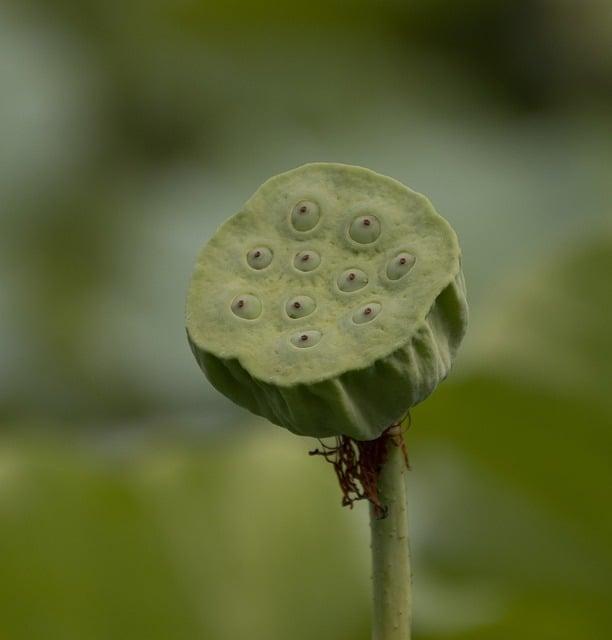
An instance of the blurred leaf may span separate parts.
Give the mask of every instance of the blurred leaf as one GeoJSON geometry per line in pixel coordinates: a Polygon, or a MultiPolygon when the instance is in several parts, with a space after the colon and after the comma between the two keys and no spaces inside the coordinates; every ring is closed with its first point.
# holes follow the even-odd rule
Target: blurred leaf
{"type": "Polygon", "coordinates": [[[15,640],[92,640],[114,638],[200,638],[223,640],[227,638],[365,640],[368,636],[369,600],[367,541],[359,536],[366,514],[342,510],[333,474],[306,454],[305,441],[266,425],[265,435],[255,428],[238,439],[208,443],[206,448],[163,441],[131,449],[124,440],[101,439],[97,446],[79,443],[65,433],[63,438],[4,439],[0,457],[0,636],[15,640]]]}
{"type": "Polygon", "coordinates": [[[332,469],[306,457],[306,443],[268,425],[263,433],[228,427],[228,441],[184,440],[186,421],[195,433],[224,431],[230,404],[211,394],[186,348],[183,327],[184,288],[199,245],[268,176],[309,160],[337,160],[370,166],[428,194],[461,235],[474,319],[460,365],[468,376],[455,376],[416,412],[409,442],[414,470],[410,477],[416,632],[421,640],[564,640],[612,638],[609,608],[612,397],[610,285],[612,242],[609,234],[585,244],[610,204],[609,13],[606,1],[524,3],[472,0],[460,11],[448,0],[328,2],[295,7],[253,2],[31,0],[5,3],[0,19],[0,218],[1,338],[0,413],[4,417],[43,415],[37,434],[11,437],[6,419],[0,435],[0,637],[4,640],[105,640],[109,638],[364,640],[369,637],[369,560],[364,505],[352,513],[341,509],[332,469]],[[158,441],[151,427],[160,412],[178,417],[158,441]],[[85,428],[100,420],[111,421],[104,436],[85,428]],[[72,424],[71,434],[47,422],[54,418],[72,424]],[[127,417],[147,424],[126,428],[127,417]]]}
{"type": "Polygon", "coordinates": [[[612,378],[611,310],[600,302],[612,271],[612,243],[604,238],[566,256],[524,285],[517,283],[518,294],[495,306],[494,329],[495,340],[483,343],[481,367],[472,362],[474,374],[460,382],[441,386],[433,399],[414,410],[415,426],[410,438],[414,457],[418,460],[420,447],[449,448],[469,465],[462,477],[473,478],[466,487],[453,480],[453,501],[442,508],[438,528],[449,533],[438,536],[425,551],[432,569],[451,580],[468,575],[500,587],[505,594],[507,615],[478,632],[448,636],[455,638],[504,638],[514,630],[523,638],[607,638],[612,631],[612,617],[609,610],[609,579],[612,574],[612,513],[609,508],[612,498],[612,407],[607,386],[612,378]]]}
{"type": "Polygon", "coordinates": [[[44,449],[4,444],[0,453],[0,475],[4,478],[0,496],[0,555],[0,636],[12,640],[31,640],[52,638],[92,640],[115,638],[193,639],[198,616],[190,605],[191,596],[184,581],[171,562],[165,539],[147,509],[123,474],[97,464],[95,459],[55,446],[44,449]]]}
{"type": "Polygon", "coordinates": [[[612,276],[612,236],[604,229],[598,239],[557,251],[555,260],[546,265],[532,269],[521,278],[515,275],[514,281],[492,300],[485,320],[479,324],[481,330],[472,360],[473,368],[478,368],[478,360],[492,363],[494,370],[511,374],[521,383],[528,386],[534,383],[544,386],[551,393],[586,399],[612,410],[612,395],[609,390],[612,379],[612,305],[608,304],[606,298],[612,276]]]}

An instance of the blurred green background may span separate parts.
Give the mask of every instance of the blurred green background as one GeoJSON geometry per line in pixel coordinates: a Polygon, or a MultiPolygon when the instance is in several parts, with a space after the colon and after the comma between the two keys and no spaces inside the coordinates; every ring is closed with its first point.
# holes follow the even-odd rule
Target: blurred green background
{"type": "Polygon", "coordinates": [[[612,304],[612,6],[609,0],[412,0],[312,0],[308,3],[183,0],[16,0],[0,7],[0,640],[204,639],[209,640],[368,640],[370,619],[367,509],[343,510],[331,467],[306,455],[316,442],[293,436],[236,408],[208,386],[188,351],[182,322],[185,289],[198,248],[265,178],[308,161],[338,161],[368,166],[427,194],[460,235],[472,312],[470,331],[451,378],[414,415],[408,442],[413,468],[410,478],[416,640],[611,639],[612,517],[612,304]]]}

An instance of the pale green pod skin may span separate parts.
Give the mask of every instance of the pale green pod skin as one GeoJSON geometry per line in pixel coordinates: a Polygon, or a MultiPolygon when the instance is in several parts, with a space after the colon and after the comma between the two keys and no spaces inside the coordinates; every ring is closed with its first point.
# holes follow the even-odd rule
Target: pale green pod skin
{"type": "Polygon", "coordinates": [[[257,247],[250,250],[247,254],[247,262],[252,268],[257,270],[264,269],[270,265],[273,259],[273,253],[268,247],[257,247]]]}
{"type": "Polygon", "coordinates": [[[291,223],[295,230],[300,231],[309,231],[315,227],[318,224],[320,216],[320,209],[317,203],[308,200],[304,200],[299,202],[293,207],[291,217],[291,223]]]}
{"type": "Polygon", "coordinates": [[[325,437],[343,434],[361,440],[373,439],[429,395],[448,374],[467,325],[467,307],[459,246],[455,233],[426,198],[394,180],[357,166],[315,162],[276,176],[264,183],[237,214],[226,221],[201,251],[189,288],[186,313],[187,334],[193,353],[210,382],[225,396],[256,414],[303,436],[325,437]],[[243,320],[232,309],[232,302],[247,292],[261,301],[261,311],[255,319],[243,320]],[[288,317],[286,303],[301,296],[317,301],[312,312],[301,318],[288,317]],[[252,268],[244,257],[254,247],[268,247],[274,258],[264,269],[252,268]],[[356,290],[342,291],[338,280],[350,270],[365,274],[368,281],[356,290]],[[315,269],[306,272],[296,268],[296,256],[304,251],[313,252],[320,261],[315,269]],[[389,266],[400,254],[414,257],[405,273],[398,273],[389,266]],[[375,233],[355,231],[355,222],[366,216],[376,220],[375,233]],[[359,322],[354,319],[369,304],[376,311],[368,321],[359,322]],[[307,203],[306,220],[298,218],[303,203],[307,203]]]}
{"type": "Polygon", "coordinates": [[[380,235],[381,228],[380,225],[380,221],[374,216],[367,215],[365,216],[360,216],[353,220],[349,228],[349,236],[356,242],[362,244],[369,244],[375,242],[380,235]]]}
{"type": "Polygon", "coordinates": [[[296,254],[293,261],[293,264],[296,269],[302,272],[307,272],[312,271],[320,265],[321,260],[320,256],[317,252],[310,250],[303,250],[296,254]]]}
{"type": "Polygon", "coordinates": [[[386,272],[387,276],[390,280],[398,280],[407,275],[414,265],[416,260],[415,256],[405,252],[403,252],[393,257],[387,264],[387,268],[386,272]]]}
{"type": "Polygon", "coordinates": [[[374,320],[380,312],[382,308],[380,304],[376,302],[371,302],[362,306],[353,313],[352,319],[356,324],[360,324],[374,320]]]}
{"type": "Polygon", "coordinates": [[[261,314],[262,310],[262,306],[259,298],[250,294],[240,294],[233,299],[230,307],[233,314],[237,317],[246,320],[256,320],[261,314]]]}
{"type": "Polygon", "coordinates": [[[366,273],[360,269],[352,268],[347,270],[340,275],[337,280],[337,285],[339,290],[346,293],[351,293],[364,288],[368,284],[369,279],[366,273]]]}
{"type": "Polygon", "coordinates": [[[296,296],[287,301],[285,306],[285,310],[289,318],[296,319],[302,318],[308,316],[316,310],[316,302],[308,296],[296,296]]]}
{"type": "Polygon", "coordinates": [[[290,341],[295,347],[300,348],[308,348],[316,346],[321,339],[321,335],[319,331],[313,330],[307,330],[295,334],[291,336],[290,341]]]}

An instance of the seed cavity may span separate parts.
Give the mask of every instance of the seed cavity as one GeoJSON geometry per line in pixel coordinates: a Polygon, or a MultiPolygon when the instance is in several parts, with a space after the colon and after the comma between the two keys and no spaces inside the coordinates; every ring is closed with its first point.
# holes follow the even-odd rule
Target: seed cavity
{"type": "Polygon", "coordinates": [[[408,252],[401,252],[391,259],[387,264],[386,272],[387,276],[390,280],[398,280],[407,274],[413,267],[416,261],[416,257],[408,252]]]}
{"type": "Polygon", "coordinates": [[[293,263],[295,268],[301,271],[306,272],[312,271],[318,267],[321,261],[321,257],[317,252],[310,250],[304,250],[295,255],[293,263]]]}
{"type": "Polygon", "coordinates": [[[304,232],[313,229],[319,221],[320,217],[320,209],[318,204],[311,201],[304,200],[297,203],[293,208],[291,215],[291,224],[296,230],[304,232]]]}
{"type": "Polygon", "coordinates": [[[243,294],[238,296],[237,296],[232,300],[231,307],[232,312],[237,316],[243,319],[250,320],[254,320],[260,316],[262,311],[262,306],[261,302],[257,296],[250,294],[243,294]]]}
{"type": "Polygon", "coordinates": [[[296,296],[287,300],[285,307],[286,314],[293,319],[298,319],[310,315],[316,308],[316,303],[310,296],[296,296]]]}
{"type": "Polygon", "coordinates": [[[381,227],[379,219],[372,215],[365,215],[354,218],[349,228],[349,236],[356,242],[362,244],[369,244],[377,240],[381,232],[381,227]]]}
{"type": "Polygon", "coordinates": [[[321,337],[321,333],[316,330],[308,330],[293,334],[290,338],[290,342],[295,346],[299,348],[306,348],[311,347],[315,345],[320,341],[321,337]]]}
{"type": "Polygon", "coordinates": [[[340,290],[346,292],[350,292],[358,290],[367,285],[368,281],[367,274],[361,270],[357,269],[349,269],[342,273],[337,280],[337,285],[340,290]]]}
{"type": "Polygon", "coordinates": [[[366,304],[355,310],[352,316],[353,322],[357,324],[361,324],[372,321],[379,314],[381,310],[381,304],[376,302],[371,302],[366,304]]]}
{"type": "Polygon", "coordinates": [[[251,268],[258,270],[264,269],[270,265],[273,258],[273,251],[267,247],[261,246],[263,247],[256,247],[247,252],[247,262],[251,268]]]}

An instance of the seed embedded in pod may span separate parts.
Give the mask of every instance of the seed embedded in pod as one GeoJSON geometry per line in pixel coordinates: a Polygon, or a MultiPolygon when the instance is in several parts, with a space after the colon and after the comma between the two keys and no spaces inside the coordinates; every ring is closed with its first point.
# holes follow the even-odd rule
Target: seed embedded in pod
{"type": "Polygon", "coordinates": [[[306,272],[312,271],[318,267],[321,261],[321,257],[317,252],[310,250],[304,250],[295,255],[293,264],[295,268],[301,271],[306,272]]]}
{"type": "Polygon", "coordinates": [[[290,342],[295,346],[299,348],[304,348],[311,347],[315,345],[320,341],[321,337],[321,333],[316,330],[308,330],[293,334],[290,338],[290,342]]]}
{"type": "Polygon", "coordinates": [[[380,313],[381,309],[381,304],[376,302],[372,302],[365,305],[354,311],[352,317],[353,321],[357,324],[362,324],[371,321],[380,313]]]}
{"type": "Polygon", "coordinates": [[[273,257],[273,253],[271,249],[261,246],[263,247],[256,247],[247,252],[247,262],[251,268],[258,270],[264,269],[271,264],[273,257]]]}
{"type": "Polygon", "coordinates": [[[234,314],[242,319],[253,320],[259,317],[262,311],[262,304],[257,296],[250,294],[242,294],[234,298],[231,304],[231,309],[234,314]]]}
{"type": "Polygon", "coordinates": [[[349,236],[356,242],[362,244],[369,244],[377,240],[381,232],[381,227],[379,219],[372,215],[365,215],[354,218],[349,228],[349,236]]]}
{"type": "Polygon", "coordinates": [[[337,285],[340,290],[346,292],[350,292],[358,290],[367,285],[368,281],[367,274],[361,270],[357,269],[349,269],[340,275],[337,281],[337,285]]]}
{"type": "Polygon", "coordinates": [[[388,278],[391,280],[398,280],[407,274],[413,267],[416,261],[416,256],[406,252],[401,252],[393,258],[387,263],[386,273],[388,278]]]}
{"type": "Polygon", "coordinates": [[[296,230],[301,231],[308,231],[314,228],[320,220],[320,209],[317,203],[310,201],[304,200],[297,203],[293,208],[291,215],[291,223],[296,230]]]}
{"type": "Polygon", "coordinates": [[[310,296],[296,296],[286,301],[285,310],[288,316],[293,319],[301,318],[311,314],[316,308],[316,303],[310,296]]]}

